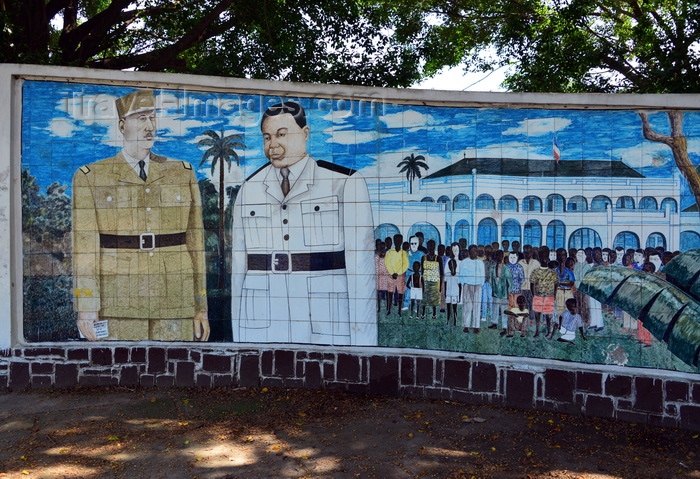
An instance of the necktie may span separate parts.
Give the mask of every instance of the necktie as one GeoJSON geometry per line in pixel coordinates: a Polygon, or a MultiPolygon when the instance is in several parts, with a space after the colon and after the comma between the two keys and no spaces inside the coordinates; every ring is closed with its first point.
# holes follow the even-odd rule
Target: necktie
{"type": "Polygon", "coordinates": [[[280,173],[283,179],[281,183],[281,189],[284,196],[286,197],[290,190],[289,173],[289,168],[285,167],[281,168],[280,173]]]}
{"type": "Polygon", "coordinates": [[[144,167],[145,167],[145,162],[144,160],[140,160],[138,163],[139,168],[140,166],[139,177],[144,181],[146,181],[147,177],[144,167]]]}

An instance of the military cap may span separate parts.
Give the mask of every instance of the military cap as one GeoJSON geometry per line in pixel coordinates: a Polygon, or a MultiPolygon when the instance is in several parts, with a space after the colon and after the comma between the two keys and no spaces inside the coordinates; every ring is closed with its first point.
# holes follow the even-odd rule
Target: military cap
{"type": "Polygon", "coordinates": [[[152,90],[140,90],[128,94],[120,98],[115,101],[119,117],[120,119],[130,115],[147,111],[155,110],[155,99],[152,90]]]}

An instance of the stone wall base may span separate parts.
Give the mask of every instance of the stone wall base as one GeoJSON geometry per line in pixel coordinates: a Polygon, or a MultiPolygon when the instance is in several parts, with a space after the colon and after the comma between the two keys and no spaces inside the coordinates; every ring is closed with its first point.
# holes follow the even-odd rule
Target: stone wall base
{"type": "Polygon", "coordinates": [[[376,350],[354,350],[346,352],[329,352],[328,348],[278,349],[262,348],[246,349],[221,347],[136,345],[89,347],[82,345],[73,347],[37,347],[6,350],[0,356],[0,389],[61,388],[83,385],[87,386],[212,387],[227,386],[342,390],[348,392],[449,400],[473,404],[491,405],[608,418],[638,423],[700,431],[700,376],[621,367],[473,355],[427,355],[414,350],[396,350],[391,354],[378,354],[376,350]]]}

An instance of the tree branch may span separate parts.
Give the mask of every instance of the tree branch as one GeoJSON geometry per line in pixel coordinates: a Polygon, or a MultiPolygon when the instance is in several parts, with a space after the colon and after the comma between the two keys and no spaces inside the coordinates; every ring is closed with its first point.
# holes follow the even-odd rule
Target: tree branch
{"type": "MultiPolygon", "coordinates": [[[[671,147],[673,146],[673,138],[668,135],[661,134],[652,129],[649,122],[648,115],[649,114],[645,111],[640,110],[636,112],[640,117],[642,121],[642,131],[644,138],[650,141],[654,142],[663,143],[671,147]]],[[[681,122],[682,125],[682,119],[681,122]]]]}
{"type": "MultiPolygon", "coordinates": [[[[161,49],[161,54],[144,66],[143,71],[157,71],[163,69],[166,64],[171,61],[181,53],[189,48],[193,45],[201,42],[218,34],[222,29],[211,28],[214,23],[218,20],[220,15],[232,4],[234,0],[222,0],[191,29],[173,44],[165,49],[161,49]]],[[[224,23],[229,24],[231,21],[224,23]]]]}

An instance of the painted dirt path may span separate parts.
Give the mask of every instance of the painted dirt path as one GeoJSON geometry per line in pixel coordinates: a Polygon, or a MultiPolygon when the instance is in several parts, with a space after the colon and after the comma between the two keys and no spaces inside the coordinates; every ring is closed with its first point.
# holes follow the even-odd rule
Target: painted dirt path
{"type": "Polygon", "coordinates": [[[176,389],[78,388],[58,391],[13,392],[0,394],[0,477],[17,478],[109,477],[120,478],[236,478],[269,477],[351,478],[360,477],[399,478],[432,477],[455,478],[685,478],[700,477],[700,439],[697,433],[574,416],[459,404],[448,402],[356,395],[337,392],[272,389],[176,389]]]}

